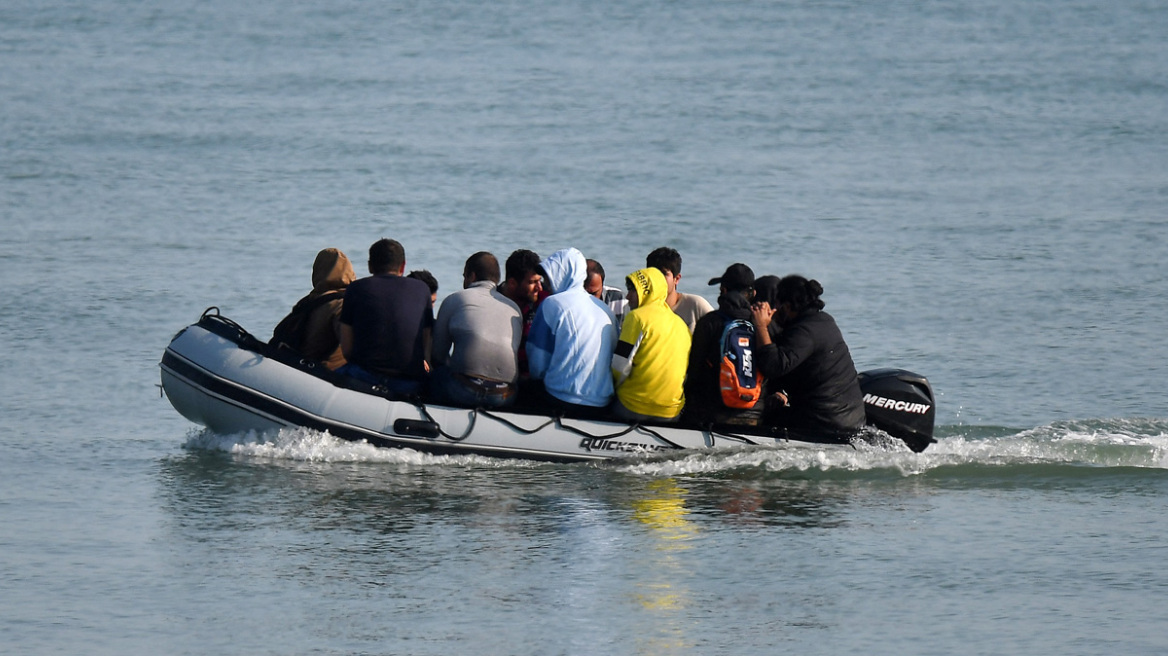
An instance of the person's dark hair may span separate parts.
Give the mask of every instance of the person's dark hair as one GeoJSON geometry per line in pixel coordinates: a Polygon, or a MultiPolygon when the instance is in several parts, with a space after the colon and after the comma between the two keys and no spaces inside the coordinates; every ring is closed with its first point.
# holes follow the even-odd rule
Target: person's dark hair
{"type": "Polygon", "coordinates": [[[468,273],[473,275],[476,281],[489,281],[498,284],[500,281],[500,268],[497,258],[489,252],[483,251],[475,253],[467,259],[464,268],[464,274],[468,273]]]}
{"type": "Polygon", "coordinates": [[[768,302],[772,308],[777,307],[778,303],[777,294],[780,277],[772,275],[764,275],[757,278],[754,285],[755,295],[753,300],[756,302],[768,302]]]}
{"type": "Polygon", "coordinates": [[[799,313],[810,308],[821,310],[826,306],[820,297],[824,290],[819,282],[815,280],[809,280],[799,275],[788,275],[779,281],[776,291],[776,300],[780,303],[789,303],[794,312],[799,313]]]}
{"type": "Polygon", "coordinates": [[[407,277],[419,280],[426,284],[432,294],[436,294],[438,290],[439,286],[438,282],[431,272],[427,270],[416,270],[410,272],[407,277]]]}
{"type": "Polygon", "coordinates": [[[522,280],[526,276],[531,273],[539,271],[540,259],[538,255],[532,251],[524,249],[519,249],[511,253],[507,259],[505,265],[506,279],[522,280]]]}
{"type": "Polygon", "coordinates": [[[384,238],[374,243],[369,250],[369,266],[371,273],[380,274],[397,271],[404,265],[405,261],[404,247],[396,240],[384,238]]]}
{"type": "Polygon", "coordinates": [[[663,246],[652,251],[646,258],[646,266],[656,268],[664,273],[667,269],[675,276],[681,275],[682,259],[678,251],[672,248],[663,246]]]}
{"type": "Polygon", "coordinates": [[[603,267],[597,260],[591,259],[586,259],[586,272],[587,276],[591,276],[593,274],[598,274],[603,284],[605,277],[605,272],[603,267]]]}

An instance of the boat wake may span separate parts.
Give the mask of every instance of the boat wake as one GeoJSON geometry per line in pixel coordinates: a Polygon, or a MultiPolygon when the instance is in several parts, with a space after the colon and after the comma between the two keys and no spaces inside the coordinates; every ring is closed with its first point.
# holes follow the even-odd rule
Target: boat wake
{"type": "MultiPolygon", "coordinates": [[[[412,449],[384,448],[374,446],[366,442],[354,442],[338,438],[328,433],[305,428],[288,428],[273,432],[248,431],[243,433],[222,434],[206,429],[192,429],[183,447],[190,450],[220,451],[244,458],[260,460],[326,463],[381,463],[411,465],[477,465],[497,467],[507,461],[472,454],[453,456],[427,454],[412,449]]],[[[509,464],[519,467],[538,465],[533,461],[516,460],[509,464]]]]}
{"type": "Polygon", "coordinates": [[[998,465],[1063,465],[1093,468],[1141,468],[1168,469],[1168,419],[1108,419],[1104,420],[1081,420],[1060,422],[1020,431],[1010,431],[999,434],[986,434],[987,429],[951,429],[951,436],[941,439],[927,455],[938,463],[934,466],[969,464],[998,465]]]}
{"type": "MultiPolygon", "coordinates": [[[[601,467],[642,476],[672,476],[753,470],[788,475],[812,474],[817,476],[866,472],[904,477],[934,474],[968,474],[972,471],[1048,468],[1094,470],[1112,468],[1168,469],[1168,419],[1114,419],[1059,422],[1024,430],[978,426],[951,426],[938,428],[938,442],[923,453],[914,453],[901,444],[890,442],[875,444],[859,443],[854,446],[829,446],[794,442],[778,447],[737,447],[672,455],[654,455],[625,461],[567,466],[601,467]]],[[[381,463],[420,466],[468,466],[497,469],[565,466],[471,455],[430,455],[410,449],[377,448],[367,443],[342,440],[327,433],[297,427],[272,433],[219,434],[205,429],[192,431],[184,446],[188,449],[226,452],[245,459],[330,463],[381,463]]]]}

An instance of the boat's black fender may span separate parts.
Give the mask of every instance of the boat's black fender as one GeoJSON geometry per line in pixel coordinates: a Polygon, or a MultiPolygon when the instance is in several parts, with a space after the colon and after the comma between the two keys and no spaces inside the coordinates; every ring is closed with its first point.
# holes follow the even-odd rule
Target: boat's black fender
{"type": "Polygon", "coordinates": [[[440,437],[440,427],[436,422],[416,419],[406,419],[402,418],[395,421],[393,425],[393,429],[396,434],[404,436],[417,437],[421,437],[433,439],[440,437]]]}

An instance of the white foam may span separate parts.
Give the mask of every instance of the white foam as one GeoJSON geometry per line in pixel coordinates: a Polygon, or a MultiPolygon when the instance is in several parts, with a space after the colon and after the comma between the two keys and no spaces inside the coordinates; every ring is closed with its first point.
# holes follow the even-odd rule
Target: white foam
{"type": "Polygon", "coordinates": [[[1127,467],[1168,468],[1168,431],[1158,429],[1164,422],[1141,420],[1110,420],[1103,422],[1056,423],[1003,436],[987,437],[954,436],[941,438],[922,453],[913,453],[903,446],[875,445],[857,443],[855,447],[820,446],[794,443],[774,448],[754,448],[696,453],[675,459],[628,463],[620,467],[631,473],[667,476],[749,468],[791,472],[886,471],[905,476],[919,475],[939,468],[967,465],[1011,466],[1016,465],[1076,465],[1096,467],[1127,467]]]}
{"type": "Polygon", "coordinates": [[[1071,422],[1059,422],[1021,431],[1013,435],[985,438],[950,437],[941,440],[922,455],[953,464],[1068,464],[1105,467],[1137,467],[1168,468],[1168,431],[1162,430],[1162,421],[1122,419],[1118,420],[1071,422]]]}
{"type": "Polygon", "coordinates": [[[891,469],[907,474],[916,473],[921,458],[907,449],[889,449],[862,444],[854,446],[790,443],[781,446],[740,448],[695,453],[676,459],[631,462],[617,466],[631,473],[664,476],[713,472],[738,469],[757,468],[769,471],[787,471],[798,472],[857,471],[891,469]]]}
{"type": "MultiPolygon", "coordinates": [[[[923,453],[913,453],[902,445],[856,443],[855,447],[793,443],[775,447],[740,447],[682,454],[675,457],[635,458],[609,463],[622,472],[649,476],[674,476],[753,468],[776,472],[839,472],[886,471],[909,477],[944,467],[967,465],[992,465],[996,466],[1058,464],[1104,467],[1142,467],[1168,469],[1168,424],[1162,420],[1099,420],[1088,422],[1061,422],[1002,436],[985,437],[960,435],[941,438],[923,453]]],[[[424,466],[467,465],[498,467],[533,467],[539,463],[472,455],[456,456],[431,455],[410,449],[380,448],[365,442],[349,442],[323,432],[299,428],[270,433],[217,434],[209,431],[193,431],[185,444],[186,448],[222,451],[247,458],[334,463],[369,462],[424,466]]]]}
{"type": "Polygon", "coordinates": [[[219,434],[206,430],[192,431],[184,448],[221,451],[249,458],[308,462],[345,463],[363,462],[420,465],[440,465],[499,464],[500,460],[476,455],[458,456],[447,456],[427,454],[411,449],[378,447],[363,441],[353,442],[335,437],[328,433],[304,428],[282,429],[275,433],[249,431],[245,433],[219,434]]]}

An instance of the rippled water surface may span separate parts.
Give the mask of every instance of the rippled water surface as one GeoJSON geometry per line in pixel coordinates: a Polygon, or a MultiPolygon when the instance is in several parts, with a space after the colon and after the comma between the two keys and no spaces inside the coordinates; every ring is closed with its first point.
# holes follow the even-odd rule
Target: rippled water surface
{"type": "Polygon", "coordinates": [[[14,2],[0,9],[0,347],[0,642],[16,653],[173,654],[729,654],[733,653],[1160,654],[1168,649],[1163,505],[1168,482],[1166,217],[1168,213],[1167,10],[1154,2],[637,2],[232,3],[14,2]],[[739,449],[604,465],[552,465],[379,450],[305,430],[222,436],[191,426],[159,395],[157,362],[170,337],[211,305],[262,337],[306,290],[314,253],[336,245],[360,264],[370,243],[385,235],[405,244],[410,267],[431,269],[449,294],[470,252],[578,247],[619,279],[662,243],[683,252],[683,291],[715,296],[704,282],[738,260],[760,272],[816,277],[861,369],[896,366],[927,375],[937,392],[939,442],[924,453],[868,448],[739,449]]]}

